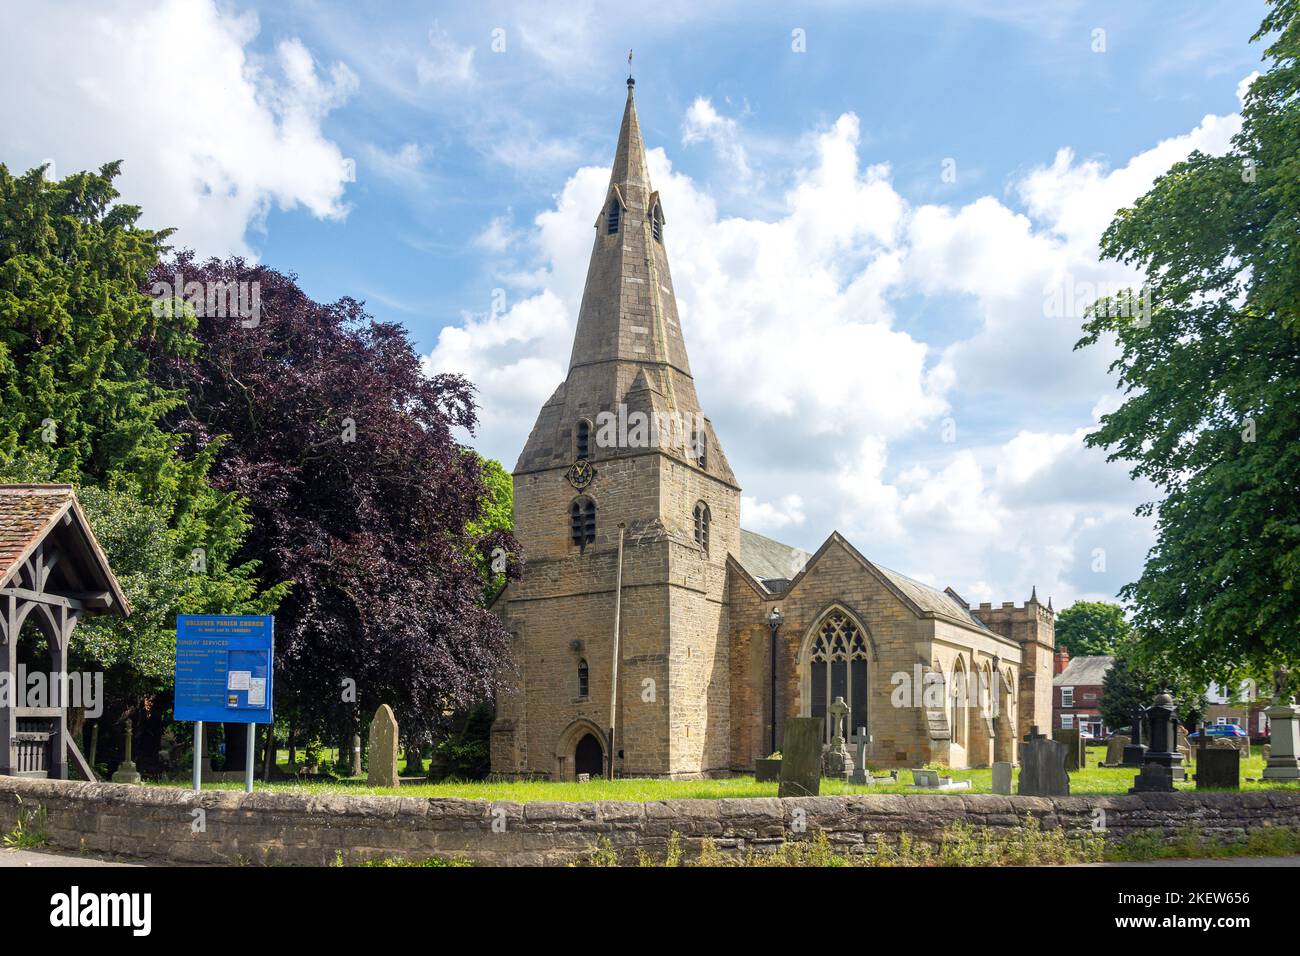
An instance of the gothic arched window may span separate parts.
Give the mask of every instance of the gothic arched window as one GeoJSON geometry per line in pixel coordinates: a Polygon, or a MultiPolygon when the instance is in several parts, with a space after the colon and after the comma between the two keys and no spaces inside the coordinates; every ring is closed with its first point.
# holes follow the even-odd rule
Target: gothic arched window
{"type": "Polygon", "coordinates": [[[710,512],[706,503],[701,501],[696,504],[694,511],[694,537],[697,544],[707,553],[709,548],[710,521],[710,512]]]}
{"type": "Polygon", "coordinates": [[[578,684],[578,696],[584,698],[588,697],[589,693],[589,670],[588,665],[585,659],[579,659],[577,670],[578,684]]]}
{"type": "MultiPolygon", "coordinates": [[[[865,637],[855,623],[843,611],[834,611],[825,618],[812,640],[807,659],[807,675],[809,698],[806,706],[810,716],[826,719],[829,707],[836,697],[843,697],[850,709],[846,730],[849,736],[856,734],[859,727],[868,727],[868,647],[865,637]]],[[[833,736],[833,729],[826,721],[826,740],[833,736]]]]}
{"type": "Polygon", "coordinates": [[[619,230],[619,226],[621,207],[617,197],[610,201],[607,217],[607,234],[616,234],[619,230]]]}
{"type": "Polygon", "coordinates": [[[570,510],[571,524],[571,539],[574,544],[582,548],[595,541],[596,529],[596,506],[593,500],[585,496],[574,500],[571,504],[570,510]]]}
{"type": "Polygon", "coordinates": [[[575,453],[577,458],[587,459],[590,458],[590,435],[591,425],[585,418],[578,423],[576,432],[575,453]]]}
{"type": "Polygon", "coordinates": [[[965,747],[967,740],[967,725],[968,691],[966,670],[959,657],[954,665],[952,672],[953,685],[950,696],[951,730],[951,739],[953,743],[965,747]]]}

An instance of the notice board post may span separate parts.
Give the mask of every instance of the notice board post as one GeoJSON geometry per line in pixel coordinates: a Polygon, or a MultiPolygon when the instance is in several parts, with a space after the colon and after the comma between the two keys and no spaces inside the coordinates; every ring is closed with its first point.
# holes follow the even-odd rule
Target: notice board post
{"type": "Polygon", "coordinates": [[[245,773],[245,791],[252,792],[255,725],[273,723],[274,618],[270,616],[235,615],[179,615],[177,620],[174,716],[178,721],[195,721],[193,783],[195,790],[201,789],[201,766],[203,747],[204,722],[247,723],[248,745],[245,773]]]}

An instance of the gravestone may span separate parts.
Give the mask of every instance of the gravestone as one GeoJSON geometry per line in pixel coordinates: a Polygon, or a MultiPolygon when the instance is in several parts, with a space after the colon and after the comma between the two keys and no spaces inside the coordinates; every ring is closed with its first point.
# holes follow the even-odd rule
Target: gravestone
{"type": "Polygon", "coordinates": [[[1269,753],[1263,775],[1264,780],[1283,780],[1290,781],[1300,779],[1300,709],[1295,705],[1293,697],[1280,698],[1264,712],[1270,720],[1271,736],[1269,753]]]}
{"type": "Polygon", "coordinates": [[[1104,766],[1117,767],[1123,764],[1125,750],[1131,742],[1131,738],[1124,735],[1114,735],[1108,740],[1104,766]]]}
{"type": "Polygon", "coordinates": [[[368,786],[377,787],[396,787],[400,784],[397,768],[398,725],[392,710],[387,704],[382,704],[376,712],[369,729],[369,763],[367,779],[368,786]]]}
{"type": "Polygon", "coordinates": [[[1204,746],[1197,748],[1196,771],[1196,781],[1197,789],[1229,789],[1236,790],[1240,788],[1240,775],[1241,753],[1236,747],[1204,746]]]}
{"type": "Polygon", "coordinates": [[[1010,795],[1012,783],[1012,763],[1003,761],[992,764],[992,792],[996,794],[1010,795]]]}
{"type": "Polygon", "coordinates": [[[822,759],[823,719],[814,717],[789,718],[785,721],[781,752],[781,776],[777,797],[818,796],[820,782],[822,759]]]}
{"type": "Polygon", "coordinates": [[[828,714],[832,724],[832,738],[830,746],[823,756],[823,776],[841,779],[849,779],[853,773],[854,765],[853,759],[848,752],[845,743],[844,722],[851,710],[842,697],[837,696],[828,708],[828,714]]]}
{"type": "Polygon", "coordinates": [[[577,782],[581,784],[589,783],[591,779],[590,773],[578,773],[577,776],[577,782]]]}
{"type": "Polygon", "coordinates": [[[1141,770],[1129,792],[1133,793],[1150,792],[1174,792],[1174,781],[1185,779],[1182,754],[1178,748],[1178,732],[1180,726],[1171,695],[1165,691],[1157,695],[1154,704],[1143,712],[1150,735],[1150,745],[1145,755],[1141,770]]]}
{"type": "Polygon", "coordinates": [[[914,786],[924,788],[936,788],[940,786],[939,772],[936,770],[924,769],[913,769],[912,772],[914,786]]]}
{"type": "Polygon", "coordinates": [[[1053,739],[1065,745],[1067,749],[1065,765],[1067,772],[1080,770],[1084,763],[1083,752],[1083,743],[1078,729],[1066,729],[1062,728],[1053,731],[1053,739]]]}
{"type": "Polygon", "coordinates": [[[1171,770],[1167,765],[1153,761],[1144,762],[1141,770],[1135,779],[1134,785],[1128,792],[1132,794],[1147,792],[1175,792],[1175,788],[1171,770]]]}
{"type": "Polygon", "coordinates": [[[1065,769],[1068,746],[1058,741],[1049,739],[1039,732],[1037,726],[1032,726],[1029,734],[1020,744],[1020,770],[1017,794],[1029,796],[1068,796],[1070,792],[1069,777],[1065,769]]]}
{"type": "Polygon", "coordinates": [[[1147,748],[1143,741],[1143,728],[1144,712],[1143,708],[1138,708],[1133,714],[1132,739],[1131,743],[1125,746],[1124,751],[1122,766],[1128,768],[1141,768],[1144,762],[1147,748]]]}
{"type": "Polygon", "coordinates": [[[1184,767],[1192,761],[1192,745],[1186,728],[1179,724],[1177,728],[1177,749],[1182,756],[1184,767]]]}
{"type": "Polygon", "coordinates": [[[866,760],[868,747],[868,740],[865,727],[858,728],[855,759],[851,782],[856,785],[874,785],[874,780],[867,766],[866,760]]]}
{"type": "Polygon", "coordinates": [[[1261,755],[1266,764],[1271,755],[1271,744],[1266,743],[1261,746],[1261,755]]]}

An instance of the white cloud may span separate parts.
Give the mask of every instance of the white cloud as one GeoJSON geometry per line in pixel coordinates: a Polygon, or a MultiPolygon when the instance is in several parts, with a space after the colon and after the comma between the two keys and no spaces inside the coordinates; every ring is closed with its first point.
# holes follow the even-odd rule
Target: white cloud
{"type": "Polygon", "coordinates": [[[742,512],[745,517],[745,528],[767,534],[778,532],[791,526],[803,525],[805,518],[803,498],[796,494],[784,495],[778,502],[763,502],[748,496],[742,496],[742,512]]]}
{"type": "Polygon", "coordinates": [[[504,214],[493,217],[488,224],[474,239],[474,244],[480,248],[491,252],[500,253],[504,252],[520,239],[520,232],[514,228],[512,212],[508,210],[504,214]]]}
{"type": "Polygon", "coordinates": [[[52,158],[59,175],[124,159],[118,186],[125,201],[142,205],[145,226],[178,228],[175,243],[194,246],[201,254],[252,254],[245,233],[259,226],[272,205],[287,210],[301,206],[315,217],[337,219],[347,214],[343,191],[353,175],[341,151],[320,129],[323,118],[353,94],[357,77],[341,62],[323,69],[298,39],[281,40],[270,59],[255,55],[249,47],[259,28],[255,14],[229,14],[207,0],[160,0],[152,3],[83,1],[49,5],[10,19],[0,39],[0,84],[12,94],[0,99],[0,146],[11,165],[27,167],[52,158]]]}
{"type": "Polygon", "coordinates": [[[407,187],[421,187],[425,184],[427,173],[427,165],[433,153],[429,147],[414,143],[407,143],[392,151],[386,150],[376,144],[366,144],[366,154],[370,166],[382,177],[407,187]]]}
{"type": "Polygon", "coordinates": [[[710,142],[720,159],[727,163],[733,173],[738,179],[747,180],[752,176],[745,147],[741,141],[739,128],[736,120],[720,116],[709,99],[701,96],[696,98],[687,112],[682,129],[682,144],[687,145],[700,142],[710,142]]]}

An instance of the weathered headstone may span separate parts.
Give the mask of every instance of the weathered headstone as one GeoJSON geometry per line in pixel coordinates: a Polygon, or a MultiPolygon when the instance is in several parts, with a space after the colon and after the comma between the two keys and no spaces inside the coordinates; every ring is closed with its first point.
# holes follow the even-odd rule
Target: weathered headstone
{"type": "Polygon", "coordinates": [[[1196,771],[1196,779],[1197,789],[1229,789],[1236,790],[1240,788],[1240,775],[1241,753],[1235,746],[1221,747],[1208,745],[1197,748],[1196,771]]]}
{"type": "Polygon", "coordinates": [[[939,772],[937,770],[925,769],[914,769],[911,771],[913,779],[913,785],[922,788],[937,788],[940,784],[939,772]]]}
{"type": "Polygon", "coordinates": [[[1012,763],[1003,761],[992,764],[992,792],[996,794],[1010,795],[1012,786],[1012,763]]]}
{"type": "Polygon", "coordinates": [[[1177,746],[1178,752],[1182,755],[1184,767],[1191,762],[1192,756],[1192,746],[1187,729],[1180,724],[1177,727],[1177,746]]]}
{"type": "Polygon", "coordinates": [[[817,796],[819,792],[822,758],[822,744],[824,723],[821,718],[809,717],[787,718],[783,726],[781,777],[777,797],[817,796]]]}
{"type": "Polygon", "coordinates": [[[1079,730],[1062,728],[1053,731],[1053,739],[1065,745],[1067,749],[1066,752],[1065,769],[1069,772],[1080,770],[1084,763],[1083,752],[1083,744],[1079,730]]]}
{"type": "Polygon", "coordinates": [[[1123,764],[1125,749],[1131,744],[1131,738],[1124,735],[1114,735],[1108,740],[1104,766],[1111,767],[1117,767],[1123,764]]]}
{"type": "Polygon", "coordinates": [[[844,722],[851,710],[842,697],[837,696],[828,708],[828,714],[832,723],[832,738],[830,746],[823,756],[823,775],[829,777],[843,779],[850,778],[854,769],[853,760],[846,747],[845,740],[844,722]]]}
{"type": "Polygon", "coordinates": [[[590,782],[591,778],[590,773],[578,773],[577,776],[577,782],[581,784],[585,784],[590,782]]]}
{"type": "Polygon", "coordinates": [[[851,780],[854,785],[874,785],[874,780],[867,766],[866,761],[869,741],[866,732],[866,727],[858,728],[854,765],[851,780]]]}
{"type": "Polygon", "coordinates": [[[1068,796],[1070,791],[1069,777],[1065,769],[1068,746],[1057,741],[1046,738],[1034,725],[1029,734],[1020,744],[1020,770],[1017,794],[1029,796],[1068,796]]]}
{"type": "Polygon", "coordinates": [[[396,787],[400,784],[397,767],[398,724],[391,708],[386,704],[382,704],[377,710],[369,728],[369,763],[367,779],[368,786],[377,787],[396,787]]]}
{"type": "Polygon", "coordinates": [[[1293,698],[1286,697],[1279,699],[1265,711],[1270,723],[1271,734],[1270,749],[1263,775],[1264,780],[1300,780],[1300,708],[1295,705],[1293,698]]]}

